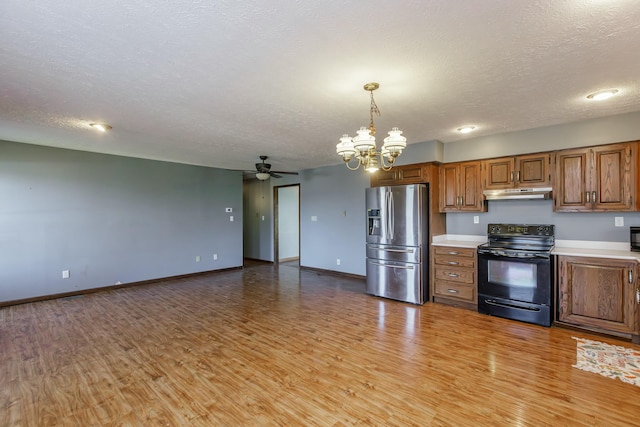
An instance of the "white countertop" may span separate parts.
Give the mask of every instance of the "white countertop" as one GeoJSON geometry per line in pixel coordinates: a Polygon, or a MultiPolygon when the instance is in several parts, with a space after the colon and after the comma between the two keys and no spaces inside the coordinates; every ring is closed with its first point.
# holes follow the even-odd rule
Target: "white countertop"
{"type": "Polygon", "coordinates": [[[552,254],[556,255],[577,256],[621,259],[636,260],[640,261],[640,252],[636,252],[630,251],[628,243],[622,242],[583,241],[567,240],[556,240],[552,254]]]}
{"type": "MultiPolygon", "coordinates": [[[[640,252],[634,252],[629,250],[629,244],[625,242],[582,241],[574,240],[556,240],[554,248],[552,252],[553,255],[576,256],[605,258],[635,260],[640,261],[640,252]]],[[[432,240],[432,246],[442,246],[466,248],[475,248],[479,245],[487,241],[487,236],[469,235],[458,235],[446,234],[444,235],[434,236],[432,240]]]]}
{"type": "Polygon", "coordinates": [[[448,235],[433,236],[432,242],[432,246],[446,246],[450,247],[471,248],[475,248],[479,245],[487,242],[487,236],[465,235],[456,235],[446,234],[448,235]]]}

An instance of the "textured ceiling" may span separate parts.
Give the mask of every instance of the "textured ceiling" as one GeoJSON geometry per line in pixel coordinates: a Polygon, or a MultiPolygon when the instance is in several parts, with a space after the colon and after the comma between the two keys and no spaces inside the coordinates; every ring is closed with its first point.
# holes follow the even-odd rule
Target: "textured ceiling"
{"type": "Polygon", "coordinates": [[[156,1],[94,0],[1,0],[0,5],[0,139],[21,142],[232,169],[252,169],[260,154],[267,154],[275,170],[297,170],[339,163],[334,147],[343,132],[354,136],[357,128],[368,124],[369,97],[361,85],[372,80],[381,83],[375,95],[382,114],[376,121],[379,139],[393,126],[401,127],[410,144],[434,140],[446,142],[640,110],[640,0],[399,0],[395,1],[305,0],[223,1],[197,0],[156,1]],[[605,102],[586,101],[585,94],[609,87],[620,88],[620,95],[605,102]],[[89,122],[104,121],[114,128],[103,135],[88,127],[89,122]],[[478,131],[464,136],[454,129],[466,124],[476,124],[478,131]]]}

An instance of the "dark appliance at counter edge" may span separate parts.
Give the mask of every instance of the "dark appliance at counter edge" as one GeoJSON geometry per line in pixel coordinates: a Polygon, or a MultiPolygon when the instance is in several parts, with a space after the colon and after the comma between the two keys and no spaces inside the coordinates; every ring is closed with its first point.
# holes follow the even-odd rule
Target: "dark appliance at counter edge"
{"type": "Polygon", "coordinates": [[[554,225],[503,224],[488,224],[488,242],[478,247],[478,312],[505,318],[546,326],[550,326],[553,320],[553,307],[554,301],[552,289],[553,258],[550,254],[555,242],[554,225]]]}

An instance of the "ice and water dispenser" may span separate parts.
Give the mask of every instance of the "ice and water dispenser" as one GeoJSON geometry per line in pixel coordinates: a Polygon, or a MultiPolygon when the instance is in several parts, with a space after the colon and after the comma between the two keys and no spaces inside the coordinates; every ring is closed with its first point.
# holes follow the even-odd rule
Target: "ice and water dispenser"
{"type": "Polygon", "coordinates": [[[367,209],[368,229],[368,235],[371,236],[375,235],[380,236],[381,232],[380,209],[367,209]]]}

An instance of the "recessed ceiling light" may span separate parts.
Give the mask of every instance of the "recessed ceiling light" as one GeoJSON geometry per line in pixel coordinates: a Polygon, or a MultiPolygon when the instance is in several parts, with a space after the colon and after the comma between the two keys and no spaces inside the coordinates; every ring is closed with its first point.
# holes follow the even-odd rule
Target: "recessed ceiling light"
{"type": "Polygon", "coordinates": [[[458,132],[463,133],[469,133],[475,130],[477,128],[474,126],[470,125],[468,126],[464,126],[457,129],[458,132]]]}
{"type": "Polygon", "coordinates": [[[106,132],[108,130],[112,129],[112,126],[102,123],[91,123],[88,125],[102,132],[106,132]]]}
{"type": "Polygon", "coordinates": [[[593,100],[604,100],[609,98],[613,96],[620,91],[617,89],[606,89],[608,90],[603,90],[587,95],[587,98],[593,100]]]}

